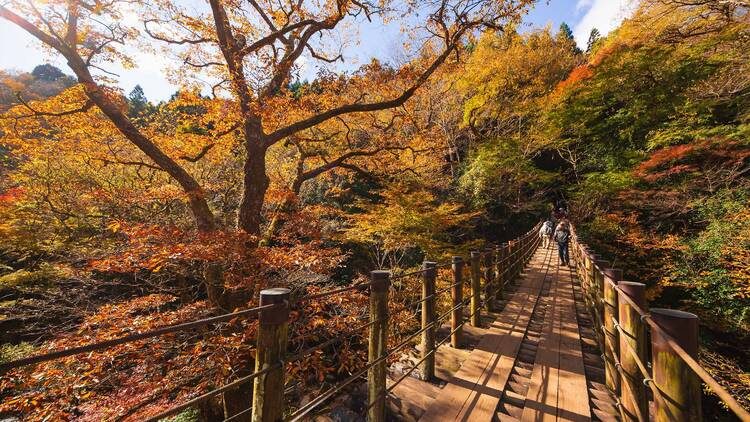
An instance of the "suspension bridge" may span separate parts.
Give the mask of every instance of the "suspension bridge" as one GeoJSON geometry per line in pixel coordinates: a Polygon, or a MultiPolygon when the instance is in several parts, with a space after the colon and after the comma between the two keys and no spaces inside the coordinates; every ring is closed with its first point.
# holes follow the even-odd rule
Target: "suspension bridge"
{"type": "Polygon", "coordinates": [[[604,421],[702,421],[701,400],[703,387],[710,388],[741,421],[750,421],[750,414],[698,362],[698,317],[678,310],[648,308],[644,284],[622,280],[622,273],[587,246],[572,230],[570,247],[572,266],[560,265],[556,250],[540,247],[539,224],[520,237],[493,248],[472,252],[469,257],[455,256],[449,263],[425,262],[421,270],[402,274],[374,270],[369,281],[291,300],[288,288],[262,290],[258,307],[0,364],[0,373],[17,368],[217,324],[239,318],[258,318],[256,366],[249,374],[148,417],[147,421],[160,421],[244,384],[253,383],[253,398],[246,409],[224,420],[267,422],[317,420],[332,399],[357,385],[366,385],[367,396],[357,417],[370,422],[401,421],[604,421]],[[289,311],[309,302],[355,290],[369,296],[369,320],[355,328],[367,334],[368,361],[361,368],[303,405],[285,400],[286,364],[335,345],[351,333],[329,339],[291,356],[287,351],[289,311]],[[388,317],[397,310],[410,310],[420,327],[408,333],[394,333],[388,317]],[[416,279],[421,288],[407,304],[391,300],[394,288],[407,278],[416,279]]]}

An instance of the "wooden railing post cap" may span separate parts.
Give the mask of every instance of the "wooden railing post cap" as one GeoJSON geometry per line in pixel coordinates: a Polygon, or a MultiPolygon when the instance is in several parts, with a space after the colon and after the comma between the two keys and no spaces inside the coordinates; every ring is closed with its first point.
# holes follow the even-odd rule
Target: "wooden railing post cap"
{"type": "Polygon", "coordinates": [[[616,283],[622,280],[623,275],[623,271],[622,269],[612,268],[604,268],[603,270],[604,276],[608,278],[612,281],[616,283]]]}
{"type": "Polygon", "coordinates": [[[455,264],[459,264],[463,262],[463,258],[460,256],[453,256],[452,259],[452,263],[455,264]]]}
{"type": "MultiPolygon", "coordinates": [[[[260,295],[260,306],[273,305],[284,303],[285,301],[288,302],[291,290],[287,288],[271,288],[261,290],[260,295]]],[[[280,306],[261,310],[259,314],[259,322],[262,324],[279,324],[284,322],[288,319],[289,311],[289,305],[285,306],[280,306]]]]}
{"type": "Polygon", "coordinates": [[[645,289],[646,285],[642,283],[637,282],[625,281],[621,281],[618,283],[618,287],[621,292],[626,295],[631,299],[637,304],[642,307],[646,305],[646,300],[645,289]]]}
{"type": "Polygon", "coordinates": [[[475,250],[470,252],[470,256],[472,260],[478,260],[481,256],[481,251],[475,250]]]}
{"type": "Polygon", "coordinates": [[[374,291],[381,292],[385,291],[389,288],[391,272],[383,270],[376,270],[371,272],[371,290],[374,291]]]}
{"type": "Polygon", "coordinates": [[[437,262],[431,261],[423,261],[423,269],[431,269],[437,267],[437,262]]]}
{"type": "MultiPolygon", "coordinates": [[[[659,308],[652,308],[650,311],[651,319],[679,344],[688,354],[697,359],[698,347],[699,317],[692,313],[678,310],[659,308]]],[[[653,336],[655,340],[659,336],[653,336]]],[[[655,348],[657,342],[655,341],[655,348]]]]}
{"type": "Polygon", "coordinates": [[[607,269],[610,265],[610,262],[606,260],[597,259],[593,261],[595,262],[595,264],[599,269],[599,270],[603,272],[606,267],[607,269]]]}

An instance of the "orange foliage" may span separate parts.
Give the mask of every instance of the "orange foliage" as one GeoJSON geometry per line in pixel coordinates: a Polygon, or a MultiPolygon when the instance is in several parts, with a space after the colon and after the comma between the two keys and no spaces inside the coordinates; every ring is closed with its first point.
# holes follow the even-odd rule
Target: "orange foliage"
{"type": "Polygon", "coordinates": [[[648,182],[654,182],[674,175],[703,170],[716,165],[727,168],[733,165],[743,163],[750,155],[750,146],[734,140],[728,140],[720,138],[711,138],[699,140],[690,144],[679,145],[663,148],[652,153],[650,157],[635,169],[634,174],[648,182]]]}
{"type": "Polygon", "coordinates": [[[590,66],[587,64],[583,64],[573,69],[567,78],[559,83],[558,84],[555,89],[555,93],[552,95],[560,95],[564,91],[568,89],[574,88],[580,83],[593,76],[593,73],[590,66]]]}

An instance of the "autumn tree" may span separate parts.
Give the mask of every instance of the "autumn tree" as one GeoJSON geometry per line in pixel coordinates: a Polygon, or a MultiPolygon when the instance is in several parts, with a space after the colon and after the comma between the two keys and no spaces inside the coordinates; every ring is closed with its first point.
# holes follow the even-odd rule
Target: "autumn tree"
{"type": "Polygon", "coordinates": [[[396,185],[380,192],[381,200],[375,203],[363,201],[359,204],[363,212],[349,215],[349,225],[345,233],[345,238],[350,241],[359,242],[367,246],[375,268],[396,268],[403,267],[405,258],[410,252],[435,260],[442,258],[453,249],[454,245],[451,241],[451,230],[467,227],[474,214],[463,212],[460,204],[447,202],[439,203],[434,195],[419,188],[396,185]]]}
{"type": "Polygon", "coordinates": [[[179,183],[187,198],[198,229],[204,231],[217,229],[216,219],[206,200],[204,189],[176,158],[168,155],[159,144],[138,129],[117,104],[117,100],[102,78],[94,76],[93,70],[103,68],[108,61],[129,61],[121,47],[133,42],[140,30],[171,47],[173,52],[183,59],[182,71],[205,70],[219,78],[219,87],[233,97],[237,111],[234,126],[242,131],[244,152],[243,179],[244,185],[238,211],[237,226],[253,236],[260,233],[265,195],[269,185],[266,159],[269,148],[297,133],[338,117],[396,107],[407,101],[461,43],[467,33],[480,28],[498,28],[507,21],[516,19],[530,2],[526,0],[492,1],[442,1],[396,4],[338,0],[318,5],[295,2],[283,3],[252,1],[247,5],[209,0],[210,12],[193,14],[173,2],[161,1],[151,7],[129,2],[91,3],[84,1],[55,1],[40,5],[17,1],[9,1],[0,6],[0,16],[24,29],[45,45],[64,57],[84,89],[87,99],[77,107],[64,111],[71,113],[86,107],[89,101],[98,107],[126,138],[135,145],[157,166],[179,183]],[[268,118],[268,105],[284,88],[297,61],[304,55],[325,62],[337,61],[338,55],[324,52],[313,37],[328,37],[341,25],[360,16],[371,18],[389,16],[396,8],[411,15],[427,16],[421,27],[429,37],[431,59],[418,66],[406,66],[399,70],[410,82],[404,90],[388,98],[343,98],[313,112],[294,114],[293,119],[277,121],[268,118]],[[127,27],[121,18],[125,14],[136,17],[142,28],[127,27]]]}
{"type": "Polygon", "coordinates": [[[552,147],[539,121],[543,114],[547,97],[581,59],[571,48],[570,39],[553,36],[549,28],[525,34],[510,32],[501,34],[487,33],[480,40],[476,49],[468,60],[458,85],[464,92],[463,123],[471,128],[477,140],[460,181],[460,188],[477,207],[501,204],[505,207],[519,209],[529,206],[526,200],[531,196],[543,194],[551,175],[536,167],[533,160],[541,151],[552,147]]]}

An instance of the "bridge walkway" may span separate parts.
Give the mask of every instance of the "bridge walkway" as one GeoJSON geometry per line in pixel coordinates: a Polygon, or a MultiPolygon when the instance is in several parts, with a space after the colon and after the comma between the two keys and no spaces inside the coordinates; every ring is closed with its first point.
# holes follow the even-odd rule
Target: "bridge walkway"
{"type": "MultiPolygon", "coordinates": [[[[467,350],[442,346],[438,351],[438,367],[439,386],[414,379],[394,390],[389,405],[390,413],[400,420],[441,421],[499,421],[504,422],[527,421],[614,421],[619,420],[613,398],[604,385],[603,362],[600,355],[574,268],[560,265],[556,250],[539,248],[517,281],[505,294],[506,299],[497,312],[485,313],[482,327],[467,327],[467,350]]],[[[441,331],[450,330],[444,326],[441,331]]]]}

